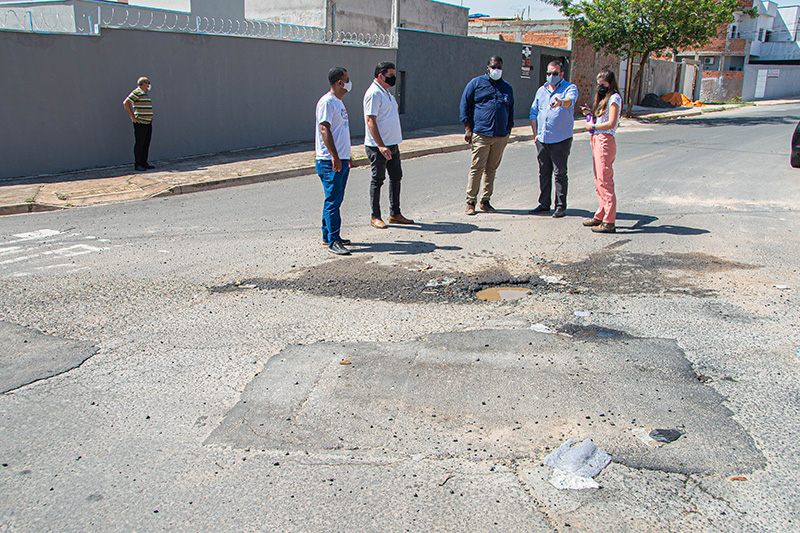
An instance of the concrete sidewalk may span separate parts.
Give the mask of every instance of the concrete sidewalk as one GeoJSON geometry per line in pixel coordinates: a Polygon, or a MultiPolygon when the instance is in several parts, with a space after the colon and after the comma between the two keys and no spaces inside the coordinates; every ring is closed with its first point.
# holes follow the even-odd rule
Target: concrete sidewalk
{"type": "MultiPolygon", "coordinates": [[[[0,215],[27,213],[164,196],[287,178],[314,173],[314,142],[307,142],[155,162],[156,169],[149,172],[133,172],[130,165],[0,181],[0,215]]],[[[469,149],[463,138],[463,126],[457,124],[407,132],[401,148],[403,160],[435,154],[469,149]]],[[[667,120],[738,108],[740,103],[692,108],[665,109],[635,108],[635,118],[621,120],[621,128],[639,122],[667,120]]],[[[352,167],[368,166],[361,139],[354,139],[352,167]]],[[[528,141],[534,138],[528,124],[513,128],[510,142],[528,141]]],[[[758,105],[800,103],[798,100],[776,100],[767,102],[759,102],[758,105]]],[[[575,133],[586,131],[585,122],[576,118],[575,133]]]]}

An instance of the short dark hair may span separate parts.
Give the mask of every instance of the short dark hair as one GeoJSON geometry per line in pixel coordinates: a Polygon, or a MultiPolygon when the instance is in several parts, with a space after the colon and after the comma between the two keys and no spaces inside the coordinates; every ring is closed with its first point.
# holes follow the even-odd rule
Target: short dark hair
{"type": "Polygon", "coordinates": [[[347,71],[344,67],[334,67],[329,70],[328,77],[329,82],[331,86],[342,79],[347,71]]]}
{"type": "Polygon", "coordinates": [[[564,67],[563,62],[560,60],[554,60],[549,63],[548,62],[548,67],[551,66],[558,66],[560,71],[562,71],[563,73],[564,67]]]}
{"type": "Polygon", "coordinates": [[[502,65],[503,61],[502,57],[498,56],[495,55],[490,57],[487,63],[487,65],[491,64],[495,60],[500,62],[502,65]]]}
{"type": "Polygon", "coordinates": [[[389,70],[396,69],[395,64],[391,62],[386,62],[386,61],[378,64],[375,69],[374,73],[374,77],[377,78],[379,74],[386,74],[389,70]]]}

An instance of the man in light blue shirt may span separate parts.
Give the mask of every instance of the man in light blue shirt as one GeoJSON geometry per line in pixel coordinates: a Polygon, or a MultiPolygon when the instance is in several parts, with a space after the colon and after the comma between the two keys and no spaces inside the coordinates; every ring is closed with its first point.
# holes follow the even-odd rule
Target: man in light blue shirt
{"type": "Polygon", "coordinates": [[[534,214],[550,214],[553,174],[555,168],[555,210],[552,216],[557,219],[565,216],[568,183],[567,170],[567,161],[570,153],[573,135],[575,103],[578,97],[578,90],[576,86],[564,79],[563,67],[560,61],[552,61],[547,67],[547,81],[537,92],[529,116],[538,154],[540,194],[538,207],[528,212],[534,214]]]}

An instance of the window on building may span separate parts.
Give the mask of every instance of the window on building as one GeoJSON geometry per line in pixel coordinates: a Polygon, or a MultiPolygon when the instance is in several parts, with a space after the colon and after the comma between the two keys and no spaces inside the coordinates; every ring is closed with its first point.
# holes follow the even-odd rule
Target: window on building
{"type": "Polygon", "coordinates": [[[729,37],[731,39],[739,38],[739,34],[738,27],[734,24],[730,25],[729,37]]]}
{"type": "Polygon", "coordinates": [[[764,33],[766,31],[762,28],[761,27],[758,31],[758,35],[757,40],[761,42],[765,41],[764,40],[764,33]]]}
{"type": "Polygon", "coordinates": [[[764,42],[769,42],[771,41],[772,31],[768,30],[765,30],[764,35],[764,42]]]}

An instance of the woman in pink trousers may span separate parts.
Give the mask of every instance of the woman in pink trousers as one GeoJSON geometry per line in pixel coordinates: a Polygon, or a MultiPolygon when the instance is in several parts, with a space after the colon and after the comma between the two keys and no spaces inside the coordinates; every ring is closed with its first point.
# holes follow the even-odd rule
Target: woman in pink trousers
{"type": "Polygon", "coordinates": [[[599,208],[591,219],[584,220],[582,225],[591,227],[592,231],[600,233],[615,233],[616,203],[612,166],[616,155],[615,132],[618,126],[622,103],[614,73],[605,67],[597,74],[597,90],[591,107],[582,106],[582,110],[587,119],[590,135],[595,185],[599,208]]]}

